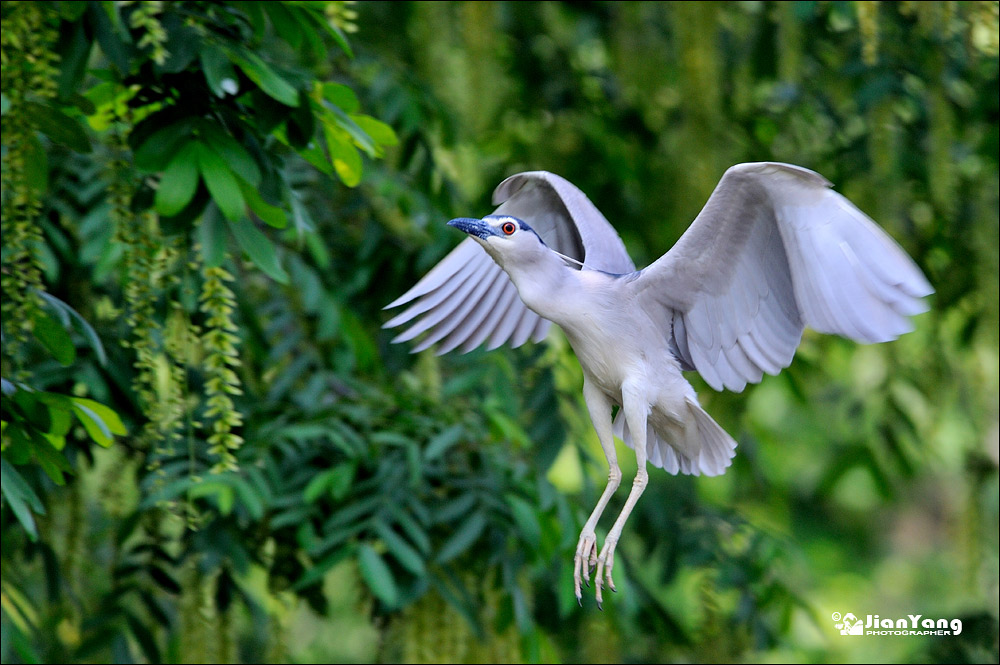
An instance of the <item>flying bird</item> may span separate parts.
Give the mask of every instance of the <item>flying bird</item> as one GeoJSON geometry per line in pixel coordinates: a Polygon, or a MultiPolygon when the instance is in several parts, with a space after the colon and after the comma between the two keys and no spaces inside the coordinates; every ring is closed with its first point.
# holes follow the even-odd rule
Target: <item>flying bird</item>
{"type": "Polygon", "coordinates": [[[469,235],[414,286],[386,308],[411,305],[384,325],[388,328],[412,323],[394,342],[408,341],[427,333],[412,349],[414,353],[438,344],[437,353],[542,340],[553,322],[561,326],[583,369],[585,403],[609,465],[608,485],[582,530],[574,558],[575,595],[582,603],[581,580],[589,583],[592,567],[599,607],[604,583],[613,590],[614,553],[627,519],[648,482],[647,462],[672,474],[719,475],[731,464],[737,443],[700,407],[696,394],[682,372],[696,370],[713,389],[739,391],[790,364],[805,327],[867,343],[887,342],[913,329],[909,317],[925,311],[932,287],[904,250],[822,176],[801,166],[769,162],[739,164],[728,169],[694,222],[671,249],[648,267],[637,271],[616,231],[583,193],[564,178],[541,170],[507,177],[493,192],[494,212],[480,219],[460,218],[447,223],[469,235]],[[638,469],[625,505],[598,551],[595,527],[621,480],[613,435],[635,451],[638,469]],[[612,406],[621,407],[612,422],[612,406]]]}

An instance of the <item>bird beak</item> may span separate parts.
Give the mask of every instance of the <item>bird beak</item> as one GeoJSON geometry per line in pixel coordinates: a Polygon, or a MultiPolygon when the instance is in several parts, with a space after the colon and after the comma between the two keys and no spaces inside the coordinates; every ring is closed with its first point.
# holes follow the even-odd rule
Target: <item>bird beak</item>
{"type": "Polygon", "coordinates": [[[472,236],[485,240],[489,237],[499,235],[491,225],[480,219],[464,218],[450,220],[447,224],[460,230],[472,236]]]}

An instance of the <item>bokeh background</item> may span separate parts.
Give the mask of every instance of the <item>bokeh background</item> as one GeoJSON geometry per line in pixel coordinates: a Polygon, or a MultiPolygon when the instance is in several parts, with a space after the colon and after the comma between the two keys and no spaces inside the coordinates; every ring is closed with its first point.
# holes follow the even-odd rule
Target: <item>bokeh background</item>
{"type": "MultiPolygon", "coordinates": [[[[1,654],[4,662],[612,662],[998,662],[998,2],[319,2],[3,2],[3,461],[1,654]],[[557,330],[541,345],[441,357],[391,344],[384,308],[460,240],[446,219],[488,214],[491,189],[510,173],[541,168],[559,173],[580,187],[616,227],[640,267],[660,257],[684,231],[729,165],[766,159],[799,164],[820,172],[888,231],[920,265],[937,291],[912,333],[889,345],[863,346],[807,331],[792,367],[738,394],[714,392],[692,373],[702,404],[740,443],[732,468],[720,478],[673,477],[656,469],[618,548],[615,593],[599,612],[588,593],[581,609],[573,599],[571,561],[580,528],[604,487],[606,465],[582,403],[580,367],[557,330]],[[961,636],[848,638],[836,631],[832,613],[963,620],[961,636]]],[[[606,529],[626,496],[620,490],[600,528],[606,529]]],[[[634,475],[634,455],[622,449],[624,478],[634,475]]]]}

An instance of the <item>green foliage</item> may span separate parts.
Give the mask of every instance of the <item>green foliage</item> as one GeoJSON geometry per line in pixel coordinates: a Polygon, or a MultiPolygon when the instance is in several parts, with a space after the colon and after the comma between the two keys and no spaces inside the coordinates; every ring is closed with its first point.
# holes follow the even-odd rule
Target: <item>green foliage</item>
{"type": "Polygon", "coordinates": [[[24,384],[1,379],[4,400],[2,410],[4,476],[12,481],[4,488],[4,495],[13,506],[17,517],[34,541],[38,538],[38,532],[30,513],[24,508],[26,499],[35,512],[44,512],[38,498],[12,465],[37,464],[56,485],[64,485],[66,481],[64,474],[73,472],[71,464],[63,455],[67,437],[75,419],[80,423],[90,440],[102,447],[112,446],[114,435],[125,435],[127,431],[117,413],[108,407],[89,399],[35,390],[24,384]]]}
{"type": "MultiPolygon", "coordinates": [[[[997,48],[997,3],[620,3],[4,2],[3,11],[3,384],[1,652],[4,661],[424,661],[996,661],[997,648],[997,48]],[[491,187],[513,171],[551,169],[578,184],[618,228],[641,266],[675,242],[729,164],[769,158],[819,170],[899,239],[937,288],[932,310],[899,342],[870,348],[808,333],[792,367],[740,395],[718,394],[697,382],[701,401],[741,443],[732,469],[719,479],[652,476],[618,548],[615,594],[600,612],[574,603],[571,564],[579,529],[604,486],[607,468],[582,404],[580,367],[559,335],[533,348],[434,357],[390,344],[382,309],[458,241],[443,219],[488,212],[491,187]],[[842,640],[829,621],[831,611],[961,617],[968,628],[960,640],[842,640]]],[[[621,449],[625,478],[635,457],[621,449]]]]}
{"type": "Polygon", "coordinates": [[[206,372],[205,392],[206,398],[204,417],[212,420],[212,432],[207,441],[210,446],[209,453],[220,459],[212,469],[216,471],[237,469],[236,458],[233,452],[243,444],[243,438],[231,431],[243,424],[242,416],[235,408],[232,397],[243,394],[240,381],[235,371],[240,365],[237,348],[239,337],[234,333],[239,330],[231,318],[236,305],[233,293],[225,284],[234,278],[222,268],[208,267],[204,269],[200,310],[206,314],[205,331],[202,341],[206,354],[204,365],[206,372]]]}

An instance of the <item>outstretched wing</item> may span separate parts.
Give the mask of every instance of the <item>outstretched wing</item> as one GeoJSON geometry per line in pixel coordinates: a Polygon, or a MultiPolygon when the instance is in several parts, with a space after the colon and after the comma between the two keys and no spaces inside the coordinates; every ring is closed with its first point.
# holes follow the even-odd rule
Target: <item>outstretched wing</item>
{"type": "Polygon", "coordinates": [[[805,326],[868,343],[885,342],[913,329],[908,317],[928,309],[923,299],[934,290],[908,255],[877,225],[831,186],[825,178],[805,168],[777,163],[750,163],[733,166],[727,171],[691,227],[670,251],[644,270],[632,283],[643,306],[672,333],[672,342],[685,369],[696,369],[713,388],[741,391],[748,382],[759,382],[764,372],[775,374],[790,364],[805,326]]]}
{"type": "MultiPolygon", "coordinates": [[[[439,342],[438,354],[458,348],[463,354],[485,343],[491,349],[509,341],[514,348],[531,339],[538,342],[546,335],[551,323],[524,306],[508,276],[474,240],[466,238],[413,287],[385,309],[411,303],[409,307],[383,326],[387,328],[413,323],[392,342],[408,341],[426,332],[427,336],[412,348],[414,352],[423,350],[439,342]]],[[[632,272],[635,268],[618,235],[604,217],[581,191],[562,177],[543,171],[520,173],[504,180],[494,191],[493,203],[499,206],[493,214],[514,216],[526,222],[554,250],[582,262],[588,267],[614,273],[632,272]]]]}

